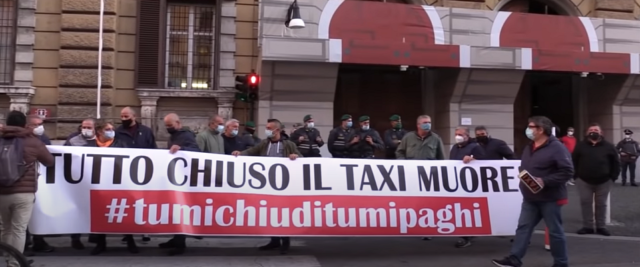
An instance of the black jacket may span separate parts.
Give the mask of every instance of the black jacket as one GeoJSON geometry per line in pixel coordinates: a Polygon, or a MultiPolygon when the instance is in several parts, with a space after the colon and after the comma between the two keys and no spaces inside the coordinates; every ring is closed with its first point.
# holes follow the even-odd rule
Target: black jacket
{"type": "Polygon", "coordinates": [[[127,128],[121,125],[116,130],[116,138],[125,144],[128,148],[149,149],[157,149],[157,146],[153,132],[149,127],[143,125],[138,122],[133,127],[127,128]]]}
{"type": "Polygon", "coordinates": [[[567,189],[566,184],[574,175],[574,168],[570,153],[562,143],[555,136],[550,136],[546,143],[534,149],[532,142],[524,148],[521,158],[521,168],[529,172],[532,176],[543,179],[544,184],[544,188],[536,194],[532,193],[521,181],[520,185],[520,190],[525,201],[536,202],[550,202],[567,199],[567,189]]]}
{"type": "Polygon", "coordinates": [[[196,142],[195,138],[195,134],[189,130],[182,129],[177,131],[172,134],[170,134],[170,138],[167,144],[167,149],[170,149],[174,145],[180,146],[180,150],[187,151],[197,152],[201,152],[196,142]]]}
{"type": "Polygon", "coordinates": [[[577,143],[572,155],[574,168],[575,168],[575,177],[582,180],[587,183],[594,185],[602,184],[610,180],[616,180],[620,172],[620,162],[617,151],[613,144],[603,139],[602,140],[594,144],[589,140],[585,140],[577,143]]]}
{"type": "Polygon", "coordinates": [[[637,159],[640,153],[640,147],[638,143],[638,142],[630,138],[628,139],[624,138],[626,139],[621,140],[615,147],[618,153],[620,153],[620,157],[621,161],[628,162],[635,162],[637,159]]]}
{"type": "Polygon", "coordinates": [[[450,151],[450,160],[463,160],[465,156],[473,156],[473,158],[479,160],[484,159],[484,152],[482,148],[477,143],[468,141],[461,144],[457,144],[452,147],[450,151]]]}
{"type": "Polygon", "coordinates": [[[224,134],[221,134],[222,138],[224,142],[224,150],[225,154],[230,155],[234,151],[243,151],[255,145],[251,136],[241,135],[243,136],[237,135],[239,136],[229,137],[224,134]]]}
{"type": "Polygon", "coordinates": [[[514,153],[505,141],[489,137],[486,142],[482,143],[475,140],[483,149],[484,153],[483,160],[501,160],[505,159],[510,160],[516,159],[514,153]]]}
{"type": "Polygon", "coordinates": [[[320,157],[320,152],[319,148],[323,146],[325,142],[321,139],[321,135],[318,130],[314,128],[303,127],[294,131],[291,135],[289,140],[293,142],[297,145],[299,152],[305,157],[320,157]],[[299,140],[301,136],[305,137],[303,141],[299,140]],[[316,140],[320,137],[320,141],[316,140]]]}

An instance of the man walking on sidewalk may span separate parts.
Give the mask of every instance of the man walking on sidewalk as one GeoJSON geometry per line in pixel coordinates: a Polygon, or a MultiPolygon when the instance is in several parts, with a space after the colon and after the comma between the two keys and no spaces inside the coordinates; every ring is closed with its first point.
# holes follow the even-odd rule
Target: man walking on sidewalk
{"type": "Polygon", "coordinates": [[[567,202],[567,189],[566,182],[575,175],[570,153],[557,138],[552,135],[552,121],[545,117],[537,116],[529,119],[526,134],[532,142],[524,148],[521,158],[521,167],[528,172],[542,187],[541,191],[534,193],[522,183],[520,183],[520,190],[523,196],[523,201],[515,236],[509,256],[502,259],[496,259],[492,261],[496,266],[505,267],[519,267],[523,266],[522,260],[526,253],[532,234],[540,220],[544,220],[549,230],[551,253],[554,259],[553,267],[568,267],[568,261],[566,241],[562,221],[561,207],[567,202]]]}
{"type": "Polygon", "coordinates": [[[616,149],[620,154],[622,177],[622,185],[625,186],[627,179],[627,170],[629,171],[630,179],[630,185],[635,187],[637,185],[635,181],[635,177],[636,163],[640,149],[638,142],[632,139],[633,132],[629,129],[624,129],[625,138],[617,144],[616,149]]]}
{"type": "Polygon", "coordinates": [[[601,127],[597,124],[591,124],[587,132],[587,139],[577,144],[572,156],[575,170],[576,184],[580,197],[583,221],[583,228],[576,233],[583,235],[595,233],[606,236],[610,236],[609,231],[605,227],[605,223],[607,207],[607,200],[612,182],[616,180],[620,172],[620,164],[617,152],[613,144],[605,140],[601,134],[601,127]],[[594,228],[594,219],[593,202],[595,199],[595,231],[594,228]]]}

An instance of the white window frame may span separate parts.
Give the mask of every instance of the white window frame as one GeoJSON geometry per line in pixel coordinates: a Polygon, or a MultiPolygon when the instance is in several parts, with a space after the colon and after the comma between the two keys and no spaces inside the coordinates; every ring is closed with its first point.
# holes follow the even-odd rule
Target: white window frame
{"type": "MultiPolygon", "coordinates": [[[[171,4],[169,4],[167,10],[166,36],[165,67],[165,79],[164,83],[167,88],[169,85],[169,73],[170,43],[172,35],[187,35],[188,40],[187,57],[187,80],[186,84],[182,83],[179,88],[183,90],[194,90],[193,73],[194,50],[193,48],[195,36],[211,36],[213,46],[216,46],[215,37],[215,23],[217,14],[214,13],[212,21],[212,32],[195,32],[196,24],[196,5],[172,5],[175,6],[189,6],[188,31],[171,31],[171,4]]],[[[214,67],[215,49],[212,49],[211,54],[211,72],[210,77],[214,77],[214,67]]],[[[206,87],[195,88],[199,90],[206,89],[214,89],[212,85],[217,82],[212,80],[211,84],[206,84],[206,87]]]]}

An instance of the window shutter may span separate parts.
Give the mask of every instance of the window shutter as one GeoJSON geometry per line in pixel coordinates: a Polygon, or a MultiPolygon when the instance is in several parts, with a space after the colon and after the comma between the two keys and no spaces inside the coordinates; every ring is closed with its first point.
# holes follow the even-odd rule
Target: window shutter
{"type": "Polygon", "coordinates": [[[138,11],[138,20],[137,38],[136,79],[137,87],[142,88],[161,88],[160,77],[160,71],[163,64],[161,54],[161,45],[162,29],[161,25],[162,19],[162,15],[161,0],[139,0],[138,11]]]}

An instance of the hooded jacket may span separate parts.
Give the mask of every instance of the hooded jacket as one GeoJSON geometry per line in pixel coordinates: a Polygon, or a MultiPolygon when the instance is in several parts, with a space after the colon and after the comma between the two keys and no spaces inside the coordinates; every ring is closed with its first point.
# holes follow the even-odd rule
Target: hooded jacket
{"type": "Polygon", "coordinates": [[[37,180],[38,174],[37,170],[39,162],[49,168],[55,164],[54,158],[41,140],[28,129],[14,126],[5,126],[0,130],[1,138],[23,138],[23,146],[24,150],[23,154],[23,158],[28,167],[23,177],[18,180],[12,185],[8,187],[0,187],[0,194],[4,195],[8,194],[25,193],[33,193],[37,192],[37,180]]]}

